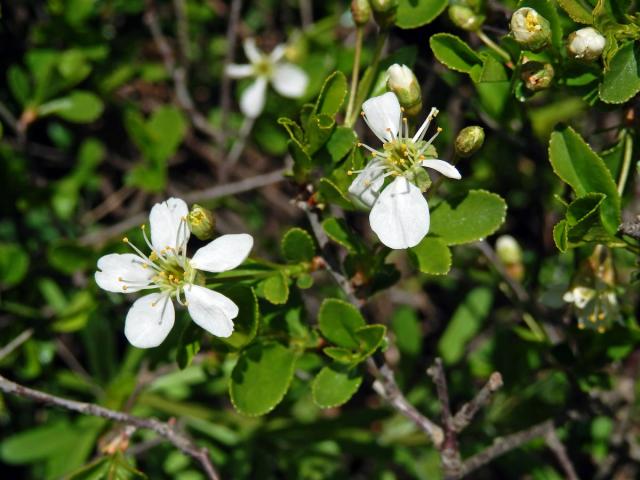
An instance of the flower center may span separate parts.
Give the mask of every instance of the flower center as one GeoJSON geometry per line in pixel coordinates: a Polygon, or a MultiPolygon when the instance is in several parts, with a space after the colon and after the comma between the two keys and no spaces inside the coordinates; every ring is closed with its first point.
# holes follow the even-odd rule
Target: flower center
{"type": "Polygon", "coordinates": [[[527,30],[532,33],[537,31],[542,29],[540,28],[542,28],[538,21],[537,15],[534,11],[530,11],[526,14],[525,21],[525,25],[527,30]]]}
{"type": "Polygon", "coordinates": [[[258,62],[254,66],[254,71],[257,76],[262,76],[271,77],[273,68],[272,63],[267,58],[263,58],[258,62]]]}

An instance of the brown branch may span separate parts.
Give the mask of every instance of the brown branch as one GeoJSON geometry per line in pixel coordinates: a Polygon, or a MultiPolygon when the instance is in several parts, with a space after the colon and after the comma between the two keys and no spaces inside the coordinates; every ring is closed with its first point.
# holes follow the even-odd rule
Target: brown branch
{"type": "Polygon", "coordinates": [[[178,42],[178,50],[179,62],[184,69],[188,68],[190,56],[189,31],[185,0],[173,0],[174,8],[176,16],[176,34],[178,42]]]}
{"type": "MultiPolygon", "coordinates": [[[[284,179],[284,169],[279,169],[271,172],[254,176],[235,182],[225,184],[198,191],[192,192],[182,195],[182,198],[188,203],[193,203],[213,200],[219,198],[249,191],[279,182],[284,179]]],[[[107,241],[117,237],[129,230],[144,223],[147,218],[147,212],[141,212],[116,224],[96,232],[85,235],[78,240],[79,244],[84,245],[100,245],[107,241]]]]}
{"type": "Polygon", "coordinates": [[[235,52],[238,28],[242,6],[242,0],[232,0],[229,13],[228,22],[228,26],[226,34],[226,54],[224,59],[223,70],[220,89],[220,96],[221,114],[220,123],[223,137],[226,130],[228,114],[231,107],[232,96],[231,87],[231,79],[226,73],[226,68],[233,60],[235,52]]]}
{"type": "Polygon", "coordinates": [[[20,334],[0,349],[0,361],[9,355],[16,349],[25,342],[30,339],[34,332],[34,331],[31,327],[20,334]]]}
{"type": "Polygon", "coordinates": [[[550,428],[545,437],[545,440],[548,447],[554,454],[565,473],[567,480],[579,480],[579,478],[563,444],[558,437],[555,428],[550,428]]]}
{"type": "Polygon", "coordinates": [[[498,372],[493,372],[488,381],[471,401],[464,404],[452,419],[452,427],[457,432],[462,432],[470,423],[479,410],[488,404],[494,392],[501,388],[503,384],[502,375],[498,372]]]}
{"type": "Polygon", "coordinates": [[[71,400],[26,387],[13,382],[0,375],[0,390],[12,395],[33,400],[37,402],[58,407],[86,415],[104,418],[138,428],[151,430],[171,443],[178,449],[198,462],[210,480],[219,480],[219,476],[210,459],[206,448],[201,448],[194,444],[189,438],[175,430],[170,424],[162,422],[154,418],[143,418],[108,409],[99,405],[71,400]]]}
{"type": "Polygon", "coordinates": [[[504,279],[516,296],[519,302],[525,303],[530,301],[530,296],[522,284],[510,276],[507,272],[503,264],[491,246],[484,240],[482,240],[473,244],[489,261],[500,275],[504,279]]]}

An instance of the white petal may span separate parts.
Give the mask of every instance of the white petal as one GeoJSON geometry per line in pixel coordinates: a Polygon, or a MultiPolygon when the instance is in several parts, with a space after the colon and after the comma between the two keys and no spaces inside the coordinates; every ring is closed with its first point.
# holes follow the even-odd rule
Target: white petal
{"type": "Polygon", "coordinates": [[[429,229],[429,211],[427,202],[422,193],[418,188],[403,177],[398,177],[382,191],[370,213],[370,224],[382,243],[393,249],[403,249],[415,246],[425,237],[429,229]]]}
{"type": "Polygon", "coordinates": [[[110,292],[123,293],[135,292],[143,288],[149,284],[154,272],[151,268],[143,268],[144,261],[136,255],[132,254],[110,254],[100,258],[97,265],[98,269],[94,276],[96,282],[99,287],[110,292]]]}
{"type": "Polygon", "coordinates": [[[308,83],[308,77],[304,70],[297,66],[288,63],[284,63],[275,66],[272,81],[274,89],[282,96],[290,98],[299,98],[305,93],[308,83]]]}
{"type": "Polygon", "coordinates": [[[385,171],[381,166],[381,162],[371,161],[362,172],[359,173],[349,187],[348,191],[354,200],[367,208],[371,208],[377,199],[381,188],[384,182],[384,175],[385,171]]]}
{"type": "Polygon", "coordinates": [[[190,262],[191,266],[196,269],[214,273],[227,271],[237,267],[246,259],[250,252],[253,245],[253,237],[248,234],[228,234],[217,238],[196,251],[190,262]]]}
{"type": "Polygon", "coordinates": [[[445,161],[436,159],[423,160],[421,165],[424,167],[433,169],[446,176],[450,178],[461,179],[461,176],[458,170],[451,164],[445,161]]]}
{"type": "Polygon", "coordinates": [[[371,98],[365,101],[362,106],[366,121],[368,126],[381,141],[386,143],[398,135],[401,119],[401,108],[398,100],[395,94],[391,92],[388,92],[383,95],[371,98]]]}
{"type": "Polygon", "coordinates": [[[171,300],[166,294],[154,293],[145,296],[134,302],[127,315],[125,325],[125,336],[132,345],[139,348],[148,348],[155,347],[161,344],[167,336],[174,324],[175,316],[174,308],[171,300]]]}
{"type": "Polygon", "coordinates": [[[280,61],[284,56],[287,48],[286,44],[278,44],[271,52],[269,55],[271,62],[276,63],[280,61]]]}
{"type": "Polygon", "coordinates": [[[225,68],[225,73],[228,77],[237,79],[244,78],[254,75],[254,69],[253,65],[249,64],[237,65],[239,64],[230,64],[225,68]]]}
{"type": "Polygon", "coordinates": [[[266,95],[267,79],[264,77],[258,77],[248,88],[243,91],[240,101],[240,109],[245,116],[251,118],[257,118],[262,113],[266,99],[266,95]]]}
{"type": "Polygon", "coordinates": [[[259,63],[262,59],[263,55],[261,51],[257,48],[256,43],[254,38],[247,38],[243,43],[244,52],[247,58],[252,64],[259,63]]]}
{"type": "Polygon", "coordinates": [[[238,315],[238,308],[231,300],[220,294],[203,287],[193,285],[189,285],[184,289],[189,312],[194,322],[214,336],[223,337],[229,337],[233,331],[233,323],[232,318],[238,315]]]}
{"type": "Polygon", "coordinates": [[[151,211],[150,216],[151,241],[155,251],[160,251],[168,247],[178,249],[187,242],[190,236],[190,231],[185,220],[188,214],[188,209],[187,205],[183,200],[176,198],[169,198],[168,200],[154,205],[151,211]]]}

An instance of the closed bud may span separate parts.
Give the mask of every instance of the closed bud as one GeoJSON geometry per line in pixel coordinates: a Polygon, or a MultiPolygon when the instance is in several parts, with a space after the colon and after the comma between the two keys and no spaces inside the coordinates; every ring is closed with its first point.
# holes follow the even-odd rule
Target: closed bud
{"type": "Polygon", "coordinates": [[[215,230],[215,217],[212,211],[197,204],[194,204],[191,208],[188,217],[188,223],[191,231],[199,240],[208,240],[212,238],[215,230]]]}
{"type": "Polygon", "coordinates": [[[527,89],[535,92],[546,89],[550,86],[554,76],[554,70],[551,64],[534,61],[529,61],[522,66],[521,73],[521,77],[527,89]]]}
{"type": "Polygon", "coordinates": [[[421,91],[417,80],[412,70],[405,65],[393,64],[387,70],[388,75],[387,86],[388,90],[395,93],[406,115],[413,116],[417,114],[421,111],[422,107],[421,91]]]}
{"type": "Polygon", "coordinates": [[[354,22],[357,26],[362,26],[368,23],[370,19],[371,15],[371,8],[369,0],[352,0],[351,5],[351,9],[352,15],[354,22]]]}
{"type": "Polygon", "coordinates": [[[524,7],[515,11],[510,22],[511,35],[523,48],[533,51],[539,51],[548,46],[551,40],[551,30],[549,22],[534,9],[528,7],[524,7]]]}
{"type": "Polygon", "coordinates": [[[485,138],[485,134],[483,128],[478,126],[469,126],[460,131],[455,141],[455,150],[457,155],[463,158],[469,157],[478,151],[482,146],[485,138]]]}
{"type": "Polygon", "coordinates": [[[587,27],[578,30],[570,34],[567,39],[567,49],[570,56],[577,59],[583,59],[589,61],[594,60],[601,56],[606,44],[606,39],[602,34],[592,27],[587,27]]]}
{"type": "Polygon", "coordinates": [[[519,244],[515,238],[510,235],[501,235],[496,241],[496,253],[501,261],[505,264],[514,264],[522,262],[522,251],[519,244]]]}
{"type": "Polygon", "coordinates": [[[458,27],[467,31],[475,31],[479,29],[484,22],[486,16],[476,13],[473,9],[468,6],[455,4],[450,6],[448,11],[451,21],[458,27]]]}
{"type": "Polygon", "coordinates": [[[370,0],[370,4],[375,19],[380,28],[384,29],[388,28],[395,23],[399,0],[370,0]]]}

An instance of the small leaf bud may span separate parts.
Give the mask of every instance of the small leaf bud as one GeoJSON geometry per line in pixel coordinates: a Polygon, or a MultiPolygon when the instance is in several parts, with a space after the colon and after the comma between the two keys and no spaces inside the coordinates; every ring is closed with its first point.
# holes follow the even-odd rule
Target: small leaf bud
{"type": "Polygon", "coordinates": [[[370,0],[370,5],[373,11],[374,18],[381,29],[385,29],[388,28],[395,23],[399,1],[397,0],[370,0]]]}
{"type": "Polygon", "coordinates": [[[583,59],[591,62],[601,56],[606,44],[606,39],[602,34],[592,27],[587,27],[578,30],[570,34],[567,39],[567,49],[570,56],[577,59],[583,59]]]}
{"type": "Polygon", "coordinates": [[[369,0],[352,0],[351,5],[351,11],[354,22],[358,26],[362,26],[368,23],[370,19],[371,15],[371,8],[369,0]]]}
{"type": "Polygon", "coordinates": [[[413,116],[419,113],[422,108],[421,90],[415,75],[410,68],[405,65],[393,64],[387,70],[388,75],[387,86],[388,90],[394,92],[404,110],[406,115],[413,116]]]}
{"type": "Polygon", "coordinates": [[[482,146],[485,138],[485,134],[483,128],[479,126],[469,126],[460,131],[455,141],[455,150],[457,155],[463,158],[469,157],[478,151],[482,146]]]}
{"type": "Polygon", "coordinates": [[[524,48],[533,51],[540,51],[550,44],[551,38],[551,30],[549,22],[534,9],[528,7],[524,7],[515,11],[511,18],[510,25],[511,34],[516,41],[524,48]]]}
{"type": "Polygon", "coordinates": [[[521,73],[521,77],[527,89],[535,92],[546,89],[550,86],[554,76],[554,70],[551,64],[534,61],[529,61],[522,66],[521,73]]]}
{"type": "Polygon", "coordinates": [[[187,219],[190,230],[199,240],[208,240],[212,238],[215,230],[215,217],[212,211],[197,204],[194,204],[191,208],[187,219]]]}
{"type": "Polygon", "coordinates": [[[522,251],[516,239],[510,235],[501,235],[496,241],[496,253],[501,261],[506,264],[522,263],[522,251]]]}
{"type": "Polygon", "coordinates": [[[451,20],[457,27],[467,31],[475,31],[479,29],[484,22],[486,16],[475,12],[470,6],[454,4],[449,7],[448,13],[451,20]]]}

